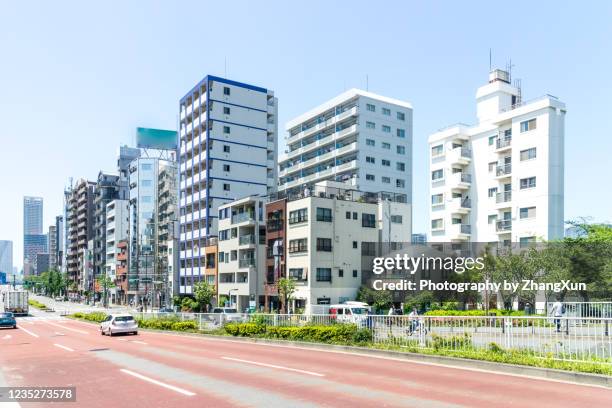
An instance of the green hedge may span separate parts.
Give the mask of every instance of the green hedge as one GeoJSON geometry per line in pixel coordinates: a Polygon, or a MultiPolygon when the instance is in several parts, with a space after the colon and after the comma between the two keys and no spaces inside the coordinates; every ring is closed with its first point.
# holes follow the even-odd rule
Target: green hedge
{"type": "Polygon", "coordinates": [[[98,312],[84,313],[78,312],[71,315],[69,316],[71,317],[81,319],[93,322],[100,323],[105,320],[108,315],[106,313],[102,312],[98,312]]]}
{"type": "Polygon", "coordinates": [[[137,319],[138,326],[141,328],[146,328],[160,330],[187,331],[197,330],[199,325],[194,321],[181,321],[177,318],[169,317],[170,318],[152,319],[137,319]]]}
{"type": "Polygon", "coordinates": [[[47,308],[48,307],[44,304],[32,299],[29,299],[28,302],[29,305],[41,310],[46,310],[47,308]]]}
{"type": "Polygon", "coordinates": [[[224,330],[229,334],[234,336],[251,337],[259,337],[297,341],[304,341],[326,343],[358,344],[370,342],[372,339],[371,331],[367,329],[359,329],[355,324],[338,324],[326,326],[311,325],[301,326],[268,326],[256,323],[229,323],[224,326],[224,330]]]}

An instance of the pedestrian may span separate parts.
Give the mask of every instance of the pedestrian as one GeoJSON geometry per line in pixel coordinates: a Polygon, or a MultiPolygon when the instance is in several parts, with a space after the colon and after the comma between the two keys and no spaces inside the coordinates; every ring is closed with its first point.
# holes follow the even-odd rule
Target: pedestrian
{"type": "Polygon", "coordinates": [[[561,328],[561,322],[565,309],[564,305],[561,303],[560,299],[557,299],[554,303],[551,309],[550,315],[554,317],[554,321],[556,326],[556,332],[559,333],[561,328]]]}
{"type": "Polygon", "coordinates": [[[410,328],[411,332],[415,332],[419,325],[419,316],[416,307],[413,307],[412,311],[409,314],[410,328]]]}

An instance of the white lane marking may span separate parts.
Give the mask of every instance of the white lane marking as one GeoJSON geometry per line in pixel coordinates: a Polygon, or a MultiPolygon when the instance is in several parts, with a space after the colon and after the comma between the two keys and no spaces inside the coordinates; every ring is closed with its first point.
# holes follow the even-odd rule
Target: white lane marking
{"type": "Polygon", "coordinates": [[[1,339],[6,340],[7,340],[11,338],[12,338],[12,336],[7,334],[8,335],[6,335],[1,339]]]}
{"type": "Polygon", "coordinates": [[[21,326],[20,325],[19,329],[34,337],[38,338],[39,336],[39,335],[32,332],[28,330],[21,326]]]}
{"type": "Polygon", "coordinates": [[[147,345],[148,343],[142,341],[134,340],[130,340],[130,342],[136,343],[138,344],[147,345]]]}
{"type": "Polygon", "coordinates": [[[309,371],[303,370],[287,367],[270,364],[252,361],[239,359],[228,357],[221,357],[222,359],[250,364],[267,367],[279,369],[295,372],[301,373],[314,376],[322,377],[326,376],[323,374],[317,373],[309,371]]]}
{"type": "Polygon", "coordinates": [[[119,341],[129,341],[127,339],[121,338],[116,339],[119,341]]]}
{"type": "Polygon", "coordinates": [[[54,343],[53,345],[55,346],[63,349],[70,352],[73,352],[74,350],[66,346],[64,346],[60,344],[54,343]]]}
{"type": "Polygon", "coordinates": [[[120,371],[124,373],[154,384],[174,391],[187,396],[192,396],[197,395],[190,391],[168,384],[159,381],[145,376],[141,374],[125,369],[120,369],[120,371]]]}
{"type": "Polygon", "coordinates": [[[50,321],[45,321],[45,323],[59,328],[75,332],[83,334],[88,334],[90,333],[82,330],[81,330],[70,328],[53,323],[49,322],[50,321]]]}
{"type": "Polygon", "coordinates": [[[65,336],[65,334],[60,332],[55,331],[57,332],[53,333],[57,336],[65,336]]]}

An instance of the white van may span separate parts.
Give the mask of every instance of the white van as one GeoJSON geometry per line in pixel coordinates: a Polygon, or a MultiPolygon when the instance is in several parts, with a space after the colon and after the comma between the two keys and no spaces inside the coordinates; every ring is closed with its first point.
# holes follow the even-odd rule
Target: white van
{"type": "Polygon", "coordinates": [[[368,313],[371,309],[369,305],[363,302],[347,301],[346,303],[330,305],[329,312],[330,315],[339,322],[344,323],[354,323],[363,326],[366,321],[368,313]]]}

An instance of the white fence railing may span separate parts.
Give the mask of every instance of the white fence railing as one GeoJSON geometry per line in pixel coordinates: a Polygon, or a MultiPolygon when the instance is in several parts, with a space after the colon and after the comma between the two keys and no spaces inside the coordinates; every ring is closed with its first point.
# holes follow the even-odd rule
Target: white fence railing
{"type": "MultiPolygon", "coordinates": [[[[608,318],[612,318],[612,302],[562,302],[565,310],[564,316],[569,317],[585,317],[608,318]]],[[[552,309],[554,302],[547,302],[547,311],[553,310],[552,309]]]]}
{"type": "Polygon", "coordinates": [[[414,318],[407,316],[360,315],[346,316],[318,315],[245,314],[154,313],[136,313],[135,317],[142,319],[161,318],[175,319],[179,321],[194,321],[200,330],[218,329],[226,323],[237,322],[258,322],[273,326],[331,325],[341,323],[352,323],[371,332],[373,342],[412,349],[481,350],[518,350],[527,351],[538,357],[549,357],[566,360],[585,361],[596,359],[612,364],[612,318],[588,317],[567,317],[558,318],[537,316],[421,316],[414,318]]]}

